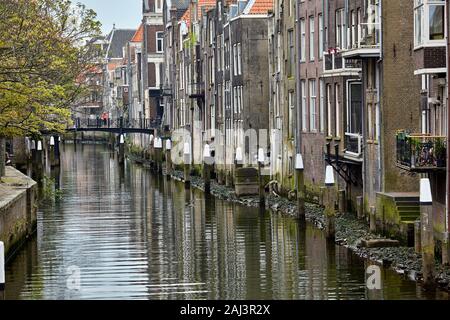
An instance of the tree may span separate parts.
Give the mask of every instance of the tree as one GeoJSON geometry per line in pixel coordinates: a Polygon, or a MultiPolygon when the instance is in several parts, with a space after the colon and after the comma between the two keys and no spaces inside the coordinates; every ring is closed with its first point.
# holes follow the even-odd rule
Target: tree
{"type": "MultiPolygon", "coordinates": [[[[100,24],[96,19],[96,13],[81,4],[73,4],[68,0],[0,0],[0,152],[7,137],[22,136],[40,137],[42,131],[62,132],[70,123],[70,108],[73,103],[84,91],[83,83],[76,81],[80,76],[92,67],[98,52],[93,46],[87,45],[90,39],[97,37],[100,33],[100,24]]],[[[4,151],[0,156],[0,176],[4,175],[4,151]]]]}

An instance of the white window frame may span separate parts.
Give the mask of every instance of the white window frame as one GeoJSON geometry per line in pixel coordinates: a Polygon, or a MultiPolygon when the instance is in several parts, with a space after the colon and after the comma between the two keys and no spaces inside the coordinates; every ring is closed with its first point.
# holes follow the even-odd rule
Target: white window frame
{"type": "Polygon", "coordinates": [[[325,130],[325,84],[323,79],[320,79],[319,82],[319,93],[320,97],[319,104],[320,104],[319,109],[319,118],[320,123],[319,127],[319,131],[323,133],[325,130]]]}
{"type": "Polygon", "coordinates": [[[337,83],[335,83],[335,92],[334,96],[335,100],[335,131],[336,129],[335,135],[336,137],[340,137],[341,136],[340,133],[341,128],[340,127],[340,111],[341,109],[339,97],[340,87],[341,86],[337,83]]]}
{"type": "Polygon", "coordinates": [[[302,106],[302,131],[305,132],[307,131],[307,112],[308,108],[307,101],[307,95],[306,80],[301,80],[301,86],[302,106]]]}
{"type": "Polygon", "coordinates": [[[233,47],[233,70],[235,77],[237,74],[237,44],[234,44],[233,47]]]}
{"type": "Polygon", "coordinates": [[[331,137],[332,135],[332,129],[331,110],[332,105],[331,100],[331,92],[332,86],[331,84],[327,84],[326,86],[327,96],[327,136],[331,137]]]}
{"type": "Polygon", "coordinates": [[[309,57],[310,61],[314,61],[315,59],[315,20],[314,16],[310,16],[309,19],[309,57]]]}
{"type": "Polygon", "coordinates": [[[319,59],[322,59],[323,57],[324,49],[323,51],[324,41],[324,32],[323,15],[321,12],[318,16],[319,20],[319,39],[318,43],[319,47],[319,59]]]}
{"type": "Polygon", "coordinates": [[[292,90],[288,92],[288,101],[289,113],[288,134],[289,138],[293,138],[294,136],[294,132],[295,124],[294,119],[295,99],[295,94],[293,90],[292,90]]]}
{"type": "Polygon", "coordinates": [[[241,43],[238,43],[237,46],[237,58],[238,70],[237,70],[239,75],[243,74],[242,73],[242,62],[241,58],[242,60],[241,49],[241,43]]]}
{"type": "Polygon", "coordinates": [[[309,129],[312,132],[316,132],[317,130],[317,83],[316,79],[310,79],[309,82],[309,116],[310,120],[309,129]]]}
{"type": "Polygon", "coordinates": [[[446,12],[446,1],[442,0],[414,0],[414,45],[416,49],[421,47],[428,46],[445,45],[447,33],[446,29],[447,20],[445,12],[446,12]],[[430,39],[430,6],[444,6],[444,19],[443,24],[444,34],[443,39],[439,39],[435,40],[430,39]]]}
{"type": "Polygon", "coordinates": [[[157,32],[156,33],[156,53],[163,53],[164,51],[164,33],[165,32],[159,31],[157,32]],[[161,45],[161,50],[159,50],[159,45],[161,45]]]}
{"type": "Polygon", "coordinates": [[[305,62],[306,60],[306,23],[304,18],[300,19],[300,32],[301,36],[300,51],[300,62],[305,62]]]}

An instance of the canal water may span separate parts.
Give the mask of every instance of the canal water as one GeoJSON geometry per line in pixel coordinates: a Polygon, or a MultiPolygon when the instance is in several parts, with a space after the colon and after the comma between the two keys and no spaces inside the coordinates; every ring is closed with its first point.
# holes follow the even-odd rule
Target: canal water
{"type": "Polygon", "coordinates": [[[344,248],[326,242],[323,232],[310,225],[302,227],[293,219],[269,212],[261,213],[258,209],[245,207],[206,197],[198,190],[185,190],[183,184],[152,175],[149,170],[128,162],[120,169],[114,154],[103,145],[78,145],[76,152],[73,145],[66,145],[63,150],[61,168],[58,181],[64,196],[53,204],[45,204],[39,207],[37,236],[24,246],[7,265],[6,299],[426,299],[449,298],[444,292],[424,293],[420,286],[389,269],[382,269],[382,290],[368,290],[365,284],[367,263],[344,248]]]}

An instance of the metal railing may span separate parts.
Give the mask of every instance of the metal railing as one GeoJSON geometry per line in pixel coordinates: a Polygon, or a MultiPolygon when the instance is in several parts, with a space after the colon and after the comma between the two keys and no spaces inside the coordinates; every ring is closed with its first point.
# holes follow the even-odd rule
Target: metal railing
{"type": "Polygon", "coordinates": [[[205,84],[202,82],[198,83],[192,83],[188,85],[188,94],[189,96],[194,98],[203,97],[205,94],[205,84]]]}
{"type": "Polygon", "coordinates": [[[330,71],[338,71],[346,69],[354,70],[356,71],[362,68],[362,64],[360,60],[354,59],[350,59],[344,58],[340,52],[324,52],[323,67],[325,72],[330,71]]]}
{"type": "Polygon", "coordinates": [[[152,129],[160,126],[162,122],[161,119],[146,119],[142,118],[132,119],[122,118],[106,119],[102,119],[99,117],[95,118],[78,118],[74,119],[74,124],[72,129],[78,129],[82,128],[93,129],[123,128],[128,129],[152,129]]]}
{"type": "Polygon", "coordinates": [[[435,136],[423,134],[411,134],[405,131],[398,131],[396,136],[397,146],[397,162],[399,165],[407,167],[413,170],[429,170],[446,168],[447,148],[446,137],[442,136],[435,136]]]}

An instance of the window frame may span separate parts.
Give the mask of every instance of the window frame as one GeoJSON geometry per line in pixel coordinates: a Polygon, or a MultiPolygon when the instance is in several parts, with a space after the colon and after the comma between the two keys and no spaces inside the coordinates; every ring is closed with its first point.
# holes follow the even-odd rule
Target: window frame
{"type": "Polygon", "coordinates": [[[156,53],[163,53],[164,51],[164,32],[162,31],[157,31],[155,37],[156,35],[156,53]],[[159,50],[159,44],[161,44],[161,50],[159,50]]]}
{"type": "Polygon", "coordinates": [[[430,46],[445,46],[446,44],[447,28],[445,27],[447,23],[446,10],[446,1],[442,0],[414,0],[413,9],[414,31],[414,45],[415,49],[430,46]],[[430,39],[430,6],[439,6],[443,7],[443,39],[430,39]],[[418,14],[420,11],[420,17],[418,14]]]}

